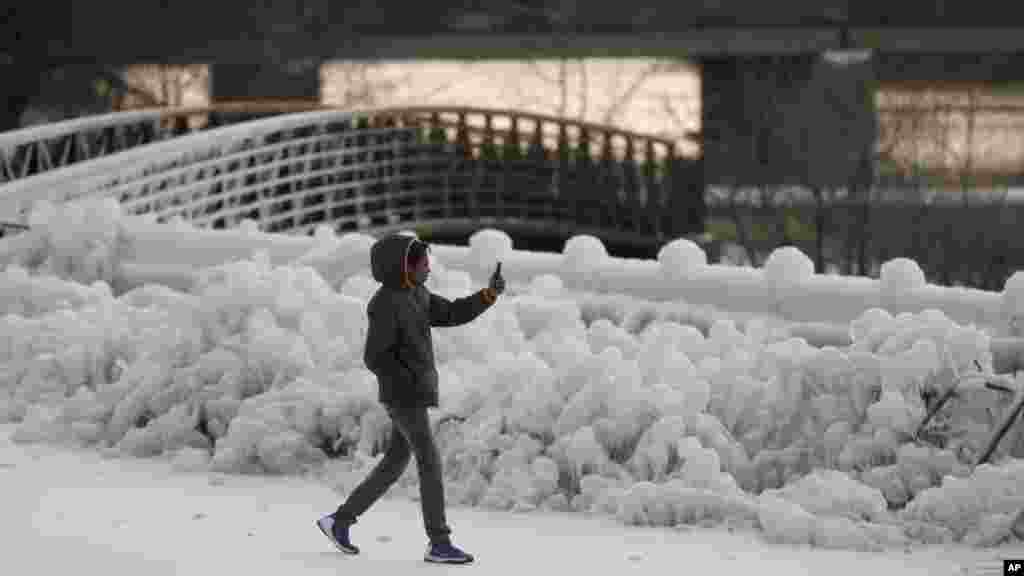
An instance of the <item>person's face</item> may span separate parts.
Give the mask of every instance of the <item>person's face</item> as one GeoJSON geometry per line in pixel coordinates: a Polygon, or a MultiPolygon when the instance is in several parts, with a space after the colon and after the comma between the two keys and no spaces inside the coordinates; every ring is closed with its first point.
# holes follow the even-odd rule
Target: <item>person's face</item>
{"type": "Polygon", "coordinates": [[[429,256],[426,254],[423,258],[413,264],[410,271],[413,282],[418,285],[424,284],[429,276],[430,271],[429,256]]]}

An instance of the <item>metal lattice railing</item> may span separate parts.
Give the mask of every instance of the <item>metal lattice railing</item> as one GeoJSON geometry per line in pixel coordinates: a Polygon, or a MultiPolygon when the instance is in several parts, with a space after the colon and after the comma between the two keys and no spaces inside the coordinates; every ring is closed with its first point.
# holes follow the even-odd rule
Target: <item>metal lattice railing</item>
{"type": "Polygon", "coordinates": [[[154,142],[186,134],[202,128],[211,128],[254,117],[325,108],[317,104],[254,100],[241,102],[224,102],[211,106],[196,107],[140,109],[79,118],[35,126],[8,132],[0,132],[0,185],[48,171],[123,151],[154,142]]]}
{"type": "Polygon", "coordinates": [[[487,221],[521,225],[544,231],[556,225],[564,232],[591,230],[612,241],[663,243],[668,238],[701,230],[705,210],[698,162],[680,156],[677,143],[612,128],[511,111],[464,108],[399,108],[352,112],[325,110],[277,116],[165,140],[0,185],[0,216],[22,221],[32,202],[41,199],[59,202],[90,196],[115,196],[127,213],[154,215],[160,222],[178,216],[202,227],[229,228],[246,219],[256,219],[265,232],[311,233],[321,223],[340,231],[457,223],[471,228],[487,221]]]}
{"type": "Polygon", "coordinates": [[[161,110],[142,110],[94,116],[0,133],[0,185],[79,162],[96,158],[159,140],[169,134],[163,125],[161,110]]]}

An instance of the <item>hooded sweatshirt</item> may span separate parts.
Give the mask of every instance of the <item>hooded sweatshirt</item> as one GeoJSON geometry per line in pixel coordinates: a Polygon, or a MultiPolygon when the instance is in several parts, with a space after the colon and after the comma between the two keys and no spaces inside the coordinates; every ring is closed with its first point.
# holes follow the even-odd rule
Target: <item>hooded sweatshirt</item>
{"type": "Polygon", "coordinates": [[[367,304],[368,328],[364,356],[365,366],[376,375],[379,385],[379,401],[385,405],[407,407],[438,407],[438,374],[436,369],[430,328],[459,326],[474,320],[495,302],[494,294],[486,288],[469,296],[450,301],[429,291],[425,286],[413,284],[406,263],[409,250],[415,240],[412,236],[392,235],[379,240],[372,246],[370,255],[373,278],[382,284],[367,304]]]}

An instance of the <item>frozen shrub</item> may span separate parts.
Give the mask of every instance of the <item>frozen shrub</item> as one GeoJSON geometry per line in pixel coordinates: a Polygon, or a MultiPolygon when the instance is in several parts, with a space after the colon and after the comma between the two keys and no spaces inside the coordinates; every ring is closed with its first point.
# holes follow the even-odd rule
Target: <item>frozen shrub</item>
{"type": "Polygon", "coordinates": [[[613,347],[618,348],[624,358],[634,358],[639,351],[638,343],[633,336],[618,326],[606,319],[599,319],[590,325],[587,332],[588,343],[593,354],[601,354],[606,348],[613,347]]]}
{"type": "Polygon", "coordinates": [[[769,541],[794,545],[812,544],[816,530],[816,518],[797,503],[783,499],[770,493],[763,493],[758,498],[758,522],[769,541]]]}
{"type": "Polygon", "coordinates": [[[884,548],[864,529],[862,524],[857,523],[846,517],[825,516],[817,519],[813,539],[815,545],[825,548],[867,551],[880,551],[884,548]]]}
{"type": "Polygon", "coordinates": [[[563,281],[557,276],[550,274],[543,274],[535,277],[531,282],[528,289],[529,294],[540,298],[549,299],[558,298],[563,296],[565,289],[563,281]]]}
{"type": "Polygon", "coordinates": [[[619,500],[617,515],[619,520],[629,525],[646,525],[650,523],[650,512],[656,505],[658,494],[658,486],[652,482],[642,481],[631,485],[622,495],[619,500]]]}
{"type": "Polygon", "coordinates": [[[379,287],[379,284],[369,277],[361,274],[357,274],[349,277],[341,283],[339,291],[342,295],[357,299],[364,302],[368,301],[373,295],[379,287]]]}
{"type": "Polygon", "coordinates": [[[884,517],[887,507],[886,502],[880,491],[857,481],[843,472],[832,470],[816,470],[784,488],[773,493],[782,498],[798,504],[805,510],[813,514],[820,515],[841,516],[855,520],[864,520],[877,521],[884,517]]]}

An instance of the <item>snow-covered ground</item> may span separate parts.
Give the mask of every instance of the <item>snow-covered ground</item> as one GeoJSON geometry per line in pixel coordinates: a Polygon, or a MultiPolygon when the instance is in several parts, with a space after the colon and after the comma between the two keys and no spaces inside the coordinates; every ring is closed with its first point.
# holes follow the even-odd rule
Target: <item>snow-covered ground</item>
{"type": "MultiPolygon", "coordinates": [[[[495,306],[470,326],[433,331],[443,399],[432,419],[445,467],[446,493],[456,512],[461,544],[485,556],[522,554],[515,530],[563,536],[531,540],[547,555],[564,560],[563,546],[579,546],[572,560],[609,568],[619,563],[717,561],[735,544],[737,560],[754,550],[786,561],[818,562],[807,546],[862,552],[872,562],[908,562],[905,549],[940,562],[948,552],[971,566],[985,558],[1020,556],[1024,526],[1024,427],[1016,426],[996,452],[993,465],[972,466],[1013,396],[974,387],[963,391],[929,427],[942,446],[915,441],[914,434],[931,400],[967,372],[992,370],[989,332],[957,323],[935,309],[894,315],[874,307],[845,327],[851,346],[817,348],[768,320],[708,316],[706,330],[698,330],[676,302],[662,305],[624,295],[596,297],[573,290],[558,276],[549,274],[514,283],[495,306]],[[602,538],[636,544],[640,561],[618,546],[595,546],[602,538]],[[997,547],[989,557],[968,548],[997,547]]],[[[36,244],[0,276],[0,422],[12,467],[0,467],[0,475],[33,487],[1,492],[30,519],[55,505],[67,519],[51,526],[34,523],[39,534],[75,535],[105,550],[107,534],[126,555],[186,562],[180,533],[236,510],[225,522],[237,541],[222,548],[204,532],[194,540],[200,550],[242,550],[267,529],[290,550],[318,550],[306,537],[317,513],[329,510],[359,480],[380,457],[389,431],[372,376],[362,365],[366,301],[377,287],[369,277],[366,237],[354,236],[298,261],[274,262],[264,254],[198,270],[187,292],[151,283],[116,294],[101,280],[113,277],[117,264],[116,208],[105,218],[64,218],[52,212],[33,216],[36,244]],[[78,512],[62,498],[130,514],[133,531],[92,525],[103,513],[78,512]],[[169,525],[163,519],[189,507],[162,492],[171,489],[211,504],[169,525]],[[66,490],[85,490],[91,469],[117,481],[76,498],[66,490]],[[42,492],[46,499],[29,504],[23,494],[42,492]],[[209,474],[226,479],[223,486],[208,486],[209,474]],[[33,469],[53,472],[48,480],[35,479],[33,469]],[[41,446],[60,446],[77,452],[53,452],[41,446]],[[38,461],[24,455],[38,450],[47,455],[38,461]],[[296,497],[260,493],[286,489],[296,497]]],[[[411,465],[380,513],[361,527],[387,526],[397,553],[395,543],[419,539],[415,467],[411,465]],[[391,527],[398,515],[410,524],[405,533],[391,527]]],[[[429,287],[450,298],[465,295],[478,286],[471,273],[489,269],[508,244],[496,235],[471,249],[468,271],[435,261],[429,287]]],[[[599,250],[583,239],[566,248],[564,275],[580,274],[599,250]]],[[[765,277],[785,289],[789,264],[806,268],[798,255],[782,253],[765,277]]],[[[257,560],[265,554],[287,561],[309,559],[258,545],[257,560]]]]}
{"type": "Polygon", "coordinates": [[[106,460],[93,451],[42,446],[17,446],[8,441],[14,425],[1,425],[0,430],[0,483],[3,487],[0,533],[4,535],[4,572],[50,575],[92,572],[108,575],[244,574],[248,576],[291,574],[409,574],[418,568],[445,571],[467,570],[484,575],[516,575],[571,570],[585,575],[620,574],[812,575],[1000,575],[1000,559],[1024,555],[1022,548],[993,551],[943,546],[900,548],[884,554],[818,549],[764,543],[755,533],[712,528],[627,528],[612,520],[552,512],[521,514],[454,507],[448,512],[457,543],[479,556],[475,567],[428,567],[420,560],[425,546],[417,503],[395,498],[384,499],[362,518],[352,535],[364,552],[358,557],[344,556],[332,548],[311,522],[317,515],[336,506],[340,496],[312,477],[239,476],[175,471],[164,459],[106,460]]]}

